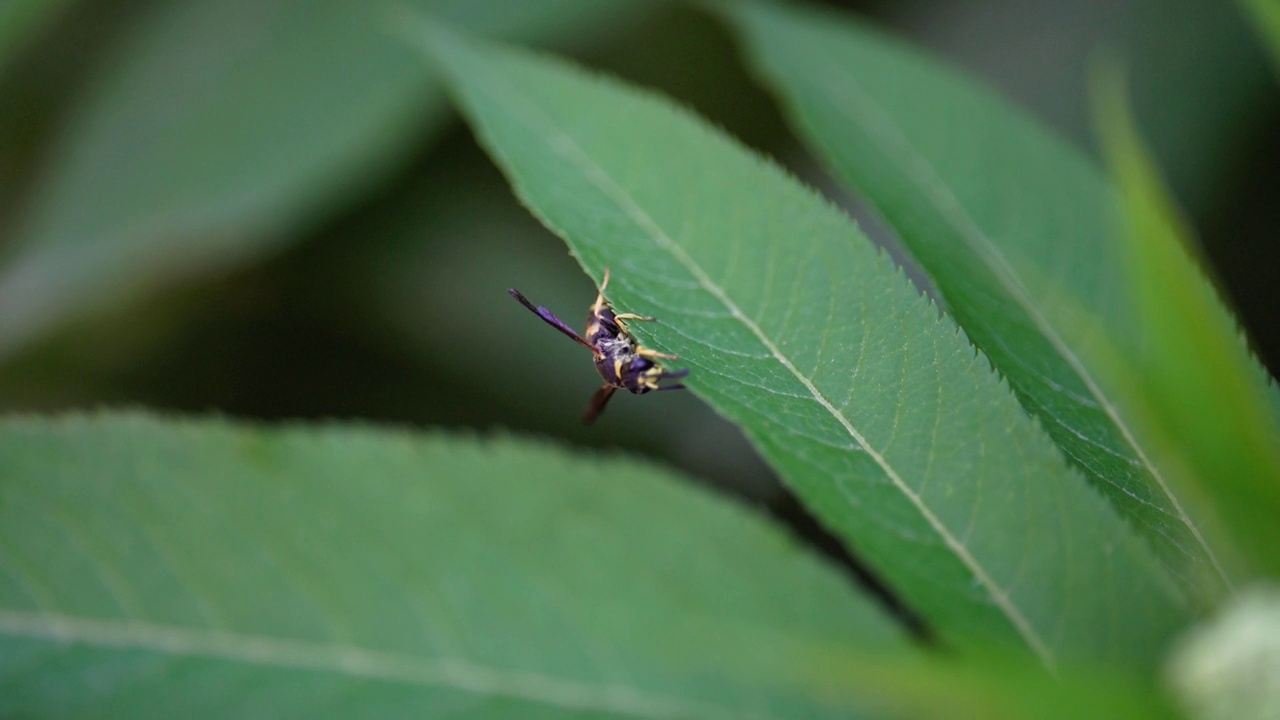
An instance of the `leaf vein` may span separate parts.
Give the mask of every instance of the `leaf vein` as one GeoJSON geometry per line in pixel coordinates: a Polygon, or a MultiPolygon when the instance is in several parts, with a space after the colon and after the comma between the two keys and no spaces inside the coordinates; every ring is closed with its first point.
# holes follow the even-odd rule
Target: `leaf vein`
{"type": "Polygon", "coordinates": [[[236,633],[217,629],[196,629],[143,622],[0,610],[0,633],[12,636],[86,644],[94,647],[140,649],[179,656],[219,659],[283,669],[310,670],[425,687],[444,687],[486,695],[512,698],[574,710],[616,713],[636,717],[663,720],[675,718],[739,718],[743,713],[700,701],[649,694],[627,685],[592,686],[578,681],[526,671],[500,669],[452,658],[426,658],[377,651],[349,645],[236,633]]]}
{"type": "MultiPolygon", "coordinates": [[[[562,131],[534,104],[526,100],[520,103],[524,112],[512,113],[518,121],[535,117],[542,122],[548,147],[578,169],[604,195],[611,200],[659,246],[684,267],[710,295],[722,304],[741,324],[745,326],[782,366],[798,380],[814,398],[872,458],[903,496],[911,503],[957,559],[966,567],[1029,646],[1049,669],[1054,669],[1054,657],[1026,616],[1012,601],[1007,591],[997,584],[987,571],[923,500],[903,479],[881,453],[876,450],[854,426],[794,364],[756,322],[747,315],[684,249],[677,244],[636,201],[584,152],[572,137],[562,131]]],[[[497,79],[507,90],[502,96],[490,95],[499,105],[524,96],[520,90],[501,79],[497,79]]]]}
{"type": "Polygon", "coordinates": [[[820,89],[843,114],[887,147],[896,147],[908,160],[900,165],[908,179],[916,183],[942,216],[968,244],[971,250],[986,261],[999,282],[1081,380],[1132,448],[1170,502],[1179,517],[1200,544],[1219,575],[1229,588],[1232,584],[1216,555],[1187,513],[1159,470],[1148,457],[1108,396],[1104,394],[1088,370],[1035,305],[1006,258],[940,179],[936,170],[893,125],[884,109],[851,77],[846,77],[838,89],[825,82],[820,89]],[[858,97],[850,107],[848,92],[856,93],[858,97]],[[858,102],[866,110],[859,113],[858,102]]]}

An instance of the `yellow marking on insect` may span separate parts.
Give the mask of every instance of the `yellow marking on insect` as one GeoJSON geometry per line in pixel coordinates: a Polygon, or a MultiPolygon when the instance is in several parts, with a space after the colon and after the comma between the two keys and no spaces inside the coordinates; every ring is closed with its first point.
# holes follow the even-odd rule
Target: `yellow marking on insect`
{"type": "Polygon", "coordinates": [[[584,419],[588,423],[592,422],[616,389],[626,389],[635,394],[664,389],[684,389],[685,385],[677,384],[661,387],[659,382],[668,378],[681,378],[687,376],[690,371],[668,372],[647,360],[651,358],[678,359],[676,355],[663,353],[642,347],[623,322],[627,320],[652,321],[656,318],[630,313],[616,313],[606,297],[606,288],[609,281],[609,271],[606,267],[599,292],[587,319],[586,337],[580,336],[544,307],[534,305],[513,288],[507,292],[533,313],[562,333],[591,350],[595,359],[595,368],[606,383],[593,398],[584,419]],[[637,357],[644,357],[646,361],[637,361],[637,357]]]}
{"type": "Polygon", "coordinates": [[[637,346],[635,349],[635,353],[643,357],[651,358],[674,359],[678,359],[678,355],[662,353],[648,348],[637,346]]]}
{"type": "Polygon", "coordinates": [[[656,318],[649,316],[643,316],[633,313],[623,313],[615,315],[615,320],[623,321],[628,320],[634,320],[646,322],[651,322],[656,320],[656,318]]]}

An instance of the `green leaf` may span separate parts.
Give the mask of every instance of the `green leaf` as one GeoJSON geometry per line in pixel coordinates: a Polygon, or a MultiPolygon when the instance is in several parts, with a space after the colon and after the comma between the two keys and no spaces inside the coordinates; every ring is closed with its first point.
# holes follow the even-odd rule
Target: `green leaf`
{"type": "Polygon", "coordinates": [[[584,299],[595,297],[591,282],[574,263],[565,262],[564,245],[516,202],[504,178],[477,148],[469,148],[436,162],[420,183],[362,214],[369,218],[347,231],[381,248],[376,254],[355,246],[334,262],[344,269],[350,290],[339,297],[363,332],[373,331],[372,340],[386,342],[443,376],[441,382],[480,395],[491,407],[477,409],[473,422],[502,424],[570,438],[577,444],[614,446],[663,457],[712,483],[720,482],[754,500],[778,499],[777,480],[739,431],[696,398],[684,393],[664,393],[659,399],[636,397],[614,398],[605,414],[592,426],[583,426],[580,417],[600,378],[590,363],[583,363],[582,349],[525,312],[518,312],[504,288],[513,283],[536,296],[541,305],[584,311],[584,299]],[[538,381],[511,383],[512,355],[476,351],[477,318],[482,318],[486,337],[501,337],[505,346],[519,349],[520,376],[538,381]]]}
{"type": "Polygon", "coordinates": [[[163,421],[136,414],[54,420],[12,419],[0,422],[0,711],[5,717],[640,717],[644,718],[847,717],[850,700],[808,698],[809,683],[788,667],[817,667],[816,660],[856,653],[909,653],[901,634],[840,577],[754,514],[689,486],[662,469],[631,459],[571,456],[555,448],[506,438],[486,440],[342,427],[249,428],[220,421],[163,421]]]}
{"type": "Polygon", "coordinates": [[[532,211],[563,238],[593,278],[612,268],[609,296],[620,310],[659,316],[659,323],[633,325],[640,340],[681,357],[673,366],[691,368],[687,384],[722,414],[742,426],[762,454],[825,523],[854,547],[936,630],[946,643],[968,649],[990,642],[1014,643],[1051,666],[1064,656],[1149,664],[1184,615],[1170,581],[1108,505],[1069,467],[971,346],[838,211],[779,170],[668,102],[538,56],[463,39],[424,22],[425,41],[475,131],[532,211]]]}
{"type": "Polygon", "coordinates": [[[779,95],[800,132],[843,179],[873,202],[936,282],[958,323],[1009,381],[1025,408],[1036,416],[1066,455],[1143,535],[1189,593],[1206,606],[1222,595],[1230,582],[1230,549],[1205,533],[1203,516],[1179,493],[1174,469],[1162,465],[1142,436],[1124,399],[1130,388],[1107,371],[1103,356],[1127,360],[1117,349],[1129,333],[1122,252],[1112,240],[1108,221],[1115,190],[1088,159],[985,88],[913,49],[843,16],[761,3],[727,3],[721,6],[743,39],[748,58],[779,95]]]}
{"type": "Polygon", "coordinates": [[[1057,678],[1015,658],[996,654],[954,662],[927,658],[888,656],[872,667],[857,667],[860,684],[858,691],[872,706],[895,717],[929,718],[969,718],[995,720],[1110,718],[1130,720],[1178,717],[1168,700],[1147,682],[1117,669],[1102,666],[1066,667],[1057,678]]]}
{"type": "Polygon", "coordinates": [[[1239,0],[1245,11],[1251,18],[1278,71],[1280,71],[1280,1],[1274,0],[1239,0]]]}
{"type": "MultiPolygon", "coordinates": [[[[0,269],[0,361],[70,318],[191,276],[204,276],[268,253],[287,243],[301,226],[411,157],[413,148],[443,125],[446,106],[427,72],[406,48],[387,38],[397,15],[382,6],[326,0],[319,2],[216,0],[161,3],[109,58],[67,121],[0,269]]],[[[416,0],[412,5],[431,8],[476,31],[534,39],[565,38],[617,18],[627,1],[556,0],[552,2],[459,3],[446,0],[416,0]]]]}
{"type": "Polygon", "coordinates": [[[1236,325],[1187,253],[1195,240],[1163,184],[1133,125],[1117,70],[1099,79],[1097,107],[1100,129],[1113,173],[1123,194],[1118,244],[1128,253],[1126,283],[1137,319],[1124,356],[1142,371],[1132,381],[1146,389],[1146,424],[1158,429],[1158,437],[1172,444],[1165,452],[1183,455],[1196,471],[1188,477],[1197,484],[1182,489],[1218,521],[1218,532],[1230,535],[1256,568],[1280,577],[1280,431],[1266,397],[1274,391],[1241,344],[1236,325]]]}
{"type": "Polygon", "coordinates": [[[43,27],[57,17],[73,0],[9,0],[0,7],[0,78],[4,77],[12,58],[25,46],[32,42],[43,27]]]}

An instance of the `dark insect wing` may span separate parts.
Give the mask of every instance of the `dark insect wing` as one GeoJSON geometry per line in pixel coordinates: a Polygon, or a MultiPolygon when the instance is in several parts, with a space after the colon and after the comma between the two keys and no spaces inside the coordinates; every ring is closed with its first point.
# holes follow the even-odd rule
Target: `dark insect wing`
{"type": "Polygon", "coordinates": [[[589,425],[593,423],[604,409],[609,400],[618,388],[610,385],[603,386],[594,393],[583,416],[582,420],[584,425],[589,425]]]}
{"type": "Polygon", "coordinates": [[[597,349],[584,339],[575,331],[568,326],[547,309],[541,306],[536,307],[516,289],[510,287],[508,291],[510,295],[539,317],[562,333],[591,350],[598,355],[597,349]]]}

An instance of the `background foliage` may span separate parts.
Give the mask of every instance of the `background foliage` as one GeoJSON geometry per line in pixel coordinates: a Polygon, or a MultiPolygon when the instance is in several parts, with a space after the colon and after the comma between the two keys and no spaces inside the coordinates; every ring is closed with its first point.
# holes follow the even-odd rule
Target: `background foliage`
{"type": "MultiPolygon", "coordinates": [[[[593,289],[562,256],[564,249],[522,211],[461,127],[448,124],[444,137],[430,131],[438,123],[416,123],[365,141],[397,147],[368,181],[346,176],[327,202],[263,212],[291,230],[256,233],[272,250],[262,261],[206,267],[167,284],[160,303],[155,294],[117,305],[79,297],[78,306],[95,314],[31,345],[3,365],[4,403],[11,409],[50,409],[116,401],[195,411],[217,408],[238,415],[274,417],[360,416],[452,425],[500,425],[563,434],[583,443],[638,445],[667,456],[705,476],[743,478],[756,487],[768,482],[731,431],[703,416],[681,420],[699,404],[686,398],[663,397],[672,413],[658,412],[651,403],[618,403],[597,432],[575,427],[581,379],[573,376],[582,358],[513,310],[501,289],[513,284],[545,289],[541,302],[575,319],[593,289]],[[478,317],[497,335],[515,340],[520,363],[544,380],[511,392],[498,378],[508,359],[474,351],[469,343],[478,317]],[[660,414],[680,423],[664,430],[653,427],[660,414]],[[712,434],[693,440],[694,426],[712,434]]],[[[1125,47],[1141,126],[1185,207],[1264,359],[1280,357],[1271,329],[1280,315],[1272,283],[1274,204],[1264,202],[1275,166],[1268,149],[1278,105],[1264,55],[1241,16],[1188,1],[1168,13],[1146,5],[1086,4],[1056,11],[1010,1],[963,8],[920,2],[861,8],[988,79],[1080,145],[1093,145],[1085,94],[1086,54],[1104,41],[1125,47]],[[1211,69],[1193,58],[1217,57],[1211,69]],[[1180,102],[1195,112],[1169,110],[1180,102]]],[[[11,42],[2,77],[6,111],[0,115],[0,217],[6,258],[15,255],[25,217],[92,98],[101,98],[101,80],[138,49],[138,28],[167,13],[143,0],[108,3],[24,3],[43,19],[11,42]]],[[[590,64],[668,93],[837,194],[798,149],[771,100],[749,79],[725,30],[705,15],[678,3],[631,9],[616,25],[596,17],[592,30],[559,29],[553,44],[590,64]]],[[[186,162],[220,155],[218,137],[200,136],[186,162]]],[[[120,142],[144,128],[125,126],[120,142]]]]}
{"type": "MultiPolygon", "coordinates": [[[[945,706],[1018,717],[1064,688],[1067,716],[1089,705],[1134,715],[1166,711],[1147,696],[1147,680],[1128,684],[1065,668],[1063,685],[1049,684],[999,653],[960,670],[923,659],[893,624],[915,627],[916,614],[948,643],[972,631],[948,627],[946,596],[912,589],[936,574],[893,564],[901,549],[788,470],[783,443],[730,407],[749,390],[709,381],[723,363],[716,346],[750,352],[711,333],[706,353],[686,352],[715,411],[688,394],[619,398],[596,426],[584,430],[576,419],[596,381],[582,353],[512,303],[503,290],[513,284],[575,325],[595,291],[560,243],[520,207],[504,179],[455,120],[426,55],[388,31],[416,10],[476,34],[541,46],[677,99],[844,206],[925,292],[937,292],[877,213],[818,169],[832,159],[800,148],[804,130],[753,78],[727,20],[685,4],[574,0],[475,3],[419,0],[392,11],[343,3],[24,0],[0,12],[0,407],[12,414],[120,404],[260,419],[339,418],[468,429],[510,428],[596,448],[618,448],[653,456],[771,513],[865,584],[869,567],[908,597],[893,617],[832,589],[832,614],[866,617],[848,628],[854,647],[873,637],[890,649],[871,660],[817,643],[808,628],[737,625],[708,642],[722,649],[785,639],[786,653],[760,666],[735,667],[697,687],[702,705],[646,707],[640,715],[715,715],[741,678],[770,678],[773,693],[754,706],[786,716],[862,711],[923,712],[945,706]],[[866,553],[856,560],[808,514],[724,415],[741,425],[830,531],[866,553]]],[[[1045,4],[1007,1],[968,5],[922,1],[844,4],[995,86],[1073,144],[1099,156],[1086,90],[1090,53],[1104,46],[1125,65],[1138,129],[1187,217],[1175,233],[1200,240],[1211,270],[1264,363],[1280,359],[1277,251],[1280,115],[1274,67],[1251,17],[1272,17],[1262,1],[1245,10],[1193,1],[1045,4]]],[[[54,530],[23,525],[22,480],[55,500],[62,491],[39,482],[39,462],[19,459],[45,433],[88,433],[89,442],[135,449],[164,469],[191,450],[162,451],[169,429],[135,417],[122,429],[83,419],[53,430],[22,421],[12,426],[0,472],[10,552],[54,530]]],[[[1221,510],[1238,533],[1266,535],[1269,508],[1240,492],[1221,510]]],[[[664,666],[661,660],[623,681],[667,689],[718,664],[664,666]]],[[[1143,160],[1113,135],[1109,159],[1141,187],[1143,160]]],[[[289,445],[314,441],[286,432],[246,451],[249,466],[289,445]]],[[[1160,412],[1222,427],[1193,409],[1218,398],[1212,391],[1160,412]]],[[[658,313],[694,328],[702,308],[692,296],[658,313]]],[[[606,255],[595,256],[567,219],[570,247],[598,275],[606,255]]],[[[1010,397],[993,424],[1035,434],[1010,397]]],[[[509,157],[503,167],[535,210],[537,188],[509,157]]],[[[1249,473],[1269,451],[1265,434],[1258,454],[1204,472],[1249,473]]],[[[494,701],[469,707],[478,716],[532,711],[494,701]]],[[[1171,314],[1159,301],[1145,311],[1168,316],[1172,338],[1193,305],[1171,314]]],[[[621,551],[597,562],[623,575],[631,560],[621,551]]],[[[864,187],[892,225],[903,226],[893,207],[864,187]]],[[[24,619],[11,607],[0,623],[21,635],[24,619]]],[[[655,299],[624,284],[617,289],[624,302],[655,299]]],[[[6,713],[48,707],[33,694],[6,713]]],[[[615,697],[592,709],[635,714],[615,697]]],[[[327,642],[345,617],[335,624],[301,640],[327,642]]],[[[38,552],[26,555],[35,573],[74,569],[41,566],[38,552]]],[[[119,477],[151,482],[144,462],[135,476],[123,464],[119,477]]],[[[1002,527],[984,523],[994,539],[1015,547],[1002,527]]],[[[584,638],[618,630],[604,618],[584,638]]],[[[978,363],[975,386],[997,383],[978,363]]],[[[964,335],[952,336],[950,350],[967,355],[964,335]]],[[[1251,561],[1266,568],[1276,557],[1263,549],[1251,561]]],[[[1137,609],[1125,611],[1159,626],[1165,620],[1137,609]]],[[[69,459],[63,478],[90,472],[69,459]]],[[[446,542],[409,533],[399,543],[446,542]]],[[[855,235],[832,219],[831,238],[855,235]]],[[[39,646],[15,666],[38,665],[39,646]]],[[[360,434],[317,442],[366,443],[360,434]]],[[[1193,645],[1178,670],[1197,667],[1193,645]]],[[[1057,627],[1066,644],[1088,639],[1057,627]]],[[[1156,219],[1171,206],[1155,192],[1156,219]]],[[[956,304],[955,316],[988,317],[956,304]]],[[[223,584],[258,576],[215,575],[223,584]]],[[[286,464],[263,487],[291,475],[286,464]]],[[[1045,473],[1068,472],[1048,458],[1045,473]]],[[[1087,511],[1070,517],[1093,529],[1087,511]]],[[[927,267],[930,257],[903,237],[927,267]]],[[[49,514],[74,512],[53,501],[49,514]]],[[[588,667],[577,658],[556,669],[588,667]]],[[[821,454],[799,445],[798,458],[821,454]]]]}

